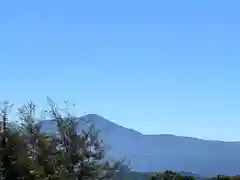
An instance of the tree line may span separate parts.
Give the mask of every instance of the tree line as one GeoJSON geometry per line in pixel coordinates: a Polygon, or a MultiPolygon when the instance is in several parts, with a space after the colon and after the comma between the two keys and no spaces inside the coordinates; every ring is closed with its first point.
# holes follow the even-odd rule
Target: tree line
{"type": "MultiPolygon", "coordinates": [[[[9,103],[5,102],[0,110],[0,180],[116,180],[178,180],[195,180],[201,179],[193,176],[184,176],[179,173],[170,171],[155,173],[144,173],[132,172],[127,166],[123,164],[124,160],[118,161],[112,161],[106,160],[106,150],[103,142],[99,137],[99,132],[92,126],[86,130],[78,131],[79,120],[69,112],[68,108],[60,109],[52,100],[48,98],[48,109],[44,111],[49,120],[54,121],[57,127],[57,132],[47,133],[41,130],[41,121],[36,115],[36,105],[31,102],[24,105],[18,109],[16,114],[17,120],[14,121],[10,119],[9,113],[12,107],[9,103]]],[[[222,175],[210,178],[203,178],[206,180],[240,180],[240,176],[231,177],[222,175]]]]}
{"type": "Polygon", "coordinates": [[[240,176],[232,176],[218,175],[214,177],[207,177],[209,178],[190,176],[182,175],[181,173],[170,171],[164,171],[166,172],[155,173],[154,175],[150,175],[149,178],[149,180],[240,180],[240,176]]]}
{"type": "Polygon", "coordinates": [[[93,126],[87,130],[80,132],[77,131],[78,126],[78,122],[75,117],[70,114],[66,109],[63,110],[58,108],[54,102],[49,99],[48,100],[49,109],[44,112],[57,124],[57,133],[45,133],[41,131],[41,123],[36,116],[36,107],[31,101],[17,110],[17,121],[14,122],[9,119],[9,111],[10,107],[8,103],[4,103],[3,108],[1,108],[1,117],[0,148],[0,179],[5,180],[13,180],[17,179],[28,180],[106,180],[115,179],[118,171],[122,163],[121,161],[108,161],[104,159],[106,152],[102,140],[99,139],[98,133],[93,126]]]}

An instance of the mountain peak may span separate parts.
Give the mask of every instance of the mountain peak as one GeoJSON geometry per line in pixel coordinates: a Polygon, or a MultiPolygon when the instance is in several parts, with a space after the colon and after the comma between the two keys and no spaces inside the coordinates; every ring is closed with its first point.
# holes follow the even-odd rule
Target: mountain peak
{"type": "MultiPolygon", "coordinates": [[[[195,138],[177,136],[170,134],[148,135],[144,135],[137,131],[119,125],[97,114],[88,114],[79,118],[95,125],[96,129],[100,131],[99,138],[102,139],[107,148],[109,158],[119,159],[123,158],[131,162],[131,167],[135,170],[145,172],[163,171],[169,169],[175,171],[196,172],[202,175],[215,175],[221,173],[228,175],[232,175],[239,172],[240,160],[240,143],[230,142],[224,142],[203,140],[195,138]]],[[[44,121],[41,128],[45,132],[56,132],[57,130],[56,124],[50,121],[44,121]]],[[[78,131],[80,131],[86,127],[84,124],[79,123],[78,131]]]]}
{"type": "Polygon", "coordinates": [[[100,118],[105,119],[103,117],[97,114],[90,114],[92,113],[86,115],[83,117],[92,118],[100,118]]]}

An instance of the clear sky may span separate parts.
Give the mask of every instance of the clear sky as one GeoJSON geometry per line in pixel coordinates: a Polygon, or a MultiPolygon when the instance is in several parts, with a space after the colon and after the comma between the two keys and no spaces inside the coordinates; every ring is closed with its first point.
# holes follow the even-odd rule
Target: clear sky
{"type": "Polygon", "coordinates": [[[58,103],[68,100],[72,103],[76,103],[76,109],[79,115],[84,112],[99,114],[119,124],[138,130],[143,133],[171,133],[208,139],[233,140],[240,140],[240,14],[239,9],[240,1],[208,0],[197,1],[189,0],[155,0],[147,1],[125,0],[117,1],[109,0],[81,1],[77,0],[69,1],[43,0],[39,1],[27,0],[20,1],[14,0],[0,2],[0,57],[1,79],[0,99],[7,100],[17,105],[33,100],[39,107],[44,107],[48,95],[58,103]]]}

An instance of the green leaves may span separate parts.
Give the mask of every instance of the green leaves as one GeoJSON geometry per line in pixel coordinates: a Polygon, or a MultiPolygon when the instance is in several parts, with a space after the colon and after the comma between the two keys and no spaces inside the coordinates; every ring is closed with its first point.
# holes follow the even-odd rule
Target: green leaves
{"type": "Polygon", "coordinates": [[[154,175],[150,176],[149,180],[194,180],[197,178],[190,176],[184,176],[179,173],[174,172],[170,171],[166,171],[162,173],[158,173],[154,175]]]}
{"type": "Polygon", "coordinates": [[[15,124],[10,128],[6,125],[8,121],[6,107],[4,110],[2,121],[2,132],[0,138],[7,138],[6,146],[2,147],[0,154],[1,179],[23,179],[46,180],[59,180],[63,179],[74,180],[86,179],[103,180],[113,179],[121,163],[112,164],[108,162],[103,163],[105,152],[102,142],[98,138],[98,131],[92,127],[88,130],[81,132],[82,133],[77,132],[78,122],[74,116],[71,116],[69,112],[65,109],[63,113],[57,107],[54,102],[48,99],[50,110],[44,112],[50,113],[53,120],[57,122],[58,133],[53,135],[41,133],[41,124],[36,116],[36,106],[31,102],[18,109],[18,124],[15,124]]]}

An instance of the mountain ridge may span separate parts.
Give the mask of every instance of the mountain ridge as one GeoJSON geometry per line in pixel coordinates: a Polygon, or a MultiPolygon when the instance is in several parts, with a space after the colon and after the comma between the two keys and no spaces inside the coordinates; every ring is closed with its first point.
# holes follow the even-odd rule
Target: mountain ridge
{"type": "Polygon", "coordinates": [[[108,119],[103,116],[96,114],[91,114],[93,113],[80,117],[81,118],[100,118],[110,122],[114,124],[123,127],[121,128],[125,128],[139,133],[143,135],[150,136],[159,136],[159,135],[163,136],[167,136],[171,137],[170,136],[186,138],[198,140],[211,141],[223,142],[230,143],[240,143],[240,139],[239,141],[227,141],[216,139],[212,140],[214,139],[206,139],[197,137],[187,136],[178,135],[165,133],[153,134],[149,134],[143,133],[135,129],[131,128],[129,128],[127,127],[112,121],[108,119]]]}
{"type": "MultiPolygon", "coordinates": [[[[173,134],[146,135],[132,129],[126,128],[95,114],[89,114],[77,119],[79,123],[78,131],[82,130],[90,124],[95,124],[96,129],[100,130],[100,137],[109,148],[107,155],[109,158],[120,159],[124,158],[130,161],[130,163],[132,170],[140,172],[155,172],[167,170],[170,170],[178,172],[182,171],[189,172],[194,172],[203,176],[213,176],[218,174],[233,175],[239,174],[240,160],[240,142],[231,142],[208,140],[172,135],[173,134]]],[[[44,121],[42,124],[42,130],[46,132],[56,132],[56,126],[50,121],[44,121]]]]}

